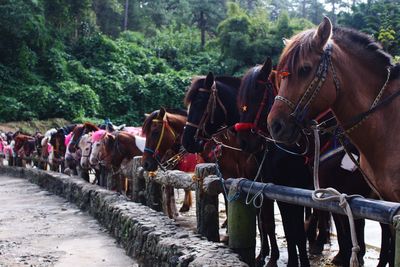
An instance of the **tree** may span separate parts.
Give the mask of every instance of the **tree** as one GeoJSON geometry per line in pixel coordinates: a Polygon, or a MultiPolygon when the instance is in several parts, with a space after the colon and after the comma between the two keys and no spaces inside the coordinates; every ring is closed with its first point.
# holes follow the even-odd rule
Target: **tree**
{"type": "Polygon", "coordinates": [[[191,8],[192,20],[195,25],[200,29],[201,37],[201,47],[204,47],[206,42],[206,33],[208,32],[215,33],[213,29],[215,29],[219,23],[226,15],[226,8],[224,0],[188,0],[191,8]]]}

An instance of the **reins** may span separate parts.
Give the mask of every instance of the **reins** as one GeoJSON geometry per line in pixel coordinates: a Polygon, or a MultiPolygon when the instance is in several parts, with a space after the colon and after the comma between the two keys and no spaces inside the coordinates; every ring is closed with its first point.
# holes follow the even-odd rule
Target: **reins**
{"type": "Polygon", "coordinates": [[[201,88],[197,90],[200,92],[210,93],[206,108],[198,124],[196,124],[192,122],[187,121],[185,125],[190,126],[196,128],[195,138],[196,140],[199,136],[200,132],[201,132],[203,136],[210,136],[207,132],[205,128],[206,128],[206,124],[209,120],[212,124],[214,123],[215,115],[215,111],[217,107],[217,103],[220,106],[223,112],[225,117],[225,122],[227,119],[227,111],[224,105],[219,96],[216,81],[214,81],[210,89],[201,88]]]}

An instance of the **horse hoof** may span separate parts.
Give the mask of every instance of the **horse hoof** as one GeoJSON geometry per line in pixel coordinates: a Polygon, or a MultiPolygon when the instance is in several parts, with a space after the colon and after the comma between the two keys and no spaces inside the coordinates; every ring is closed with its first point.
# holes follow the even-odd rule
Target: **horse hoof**
{"type": "Polygon", "coordinates": [[[260,254],[255,260],[255,266],[258,267],[263,267],[265,264],[265,257],[262,257],[260,254]]]}
{"type": "Polygon", "coordinates": [[[312,255],[318,255],[322,254],[322,252],[324,248],[324,244],[321,244],[316,242],[311,244],[310,243],[309,249],[309,253],[312,255]]]}
{"type": "Polygon", "coordinates": [[[179,212],[188,212],[190,208],[188,207],[190,206],[184,205],[180,208],[179,212]]]}
{"type": "Polygon", "coordinates": [[[343,259],[341,254],[339,252],[338,255],[337,253],[331,261],[331,264],[341,266],[343,265],[343,259]]]}
{"type": "Polygon", "coordinates": [[[229,236],[227,235],[225,236],[221,236],[220,242],[221,242],[227,245],[229,242],[229,236]]]}
{"type": "Polygon", "coordinates": [[[270,259],[267,264],[266,267],[278,267],[277,262],[277,260],[270,259]]]}

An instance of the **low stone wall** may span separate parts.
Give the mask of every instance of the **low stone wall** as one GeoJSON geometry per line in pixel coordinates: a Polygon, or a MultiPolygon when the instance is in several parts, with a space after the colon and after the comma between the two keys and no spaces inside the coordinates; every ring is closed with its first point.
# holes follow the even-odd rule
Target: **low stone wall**
{"type": "Polygon", "coordinates": [[[114,237],[121,243],[126,250],[128,255],[138,260],[142,266],[247,266],[228,248],[222,244],[210,242],[199,236],[187,230],[181,228],[172,220],[163,214],[140,204],[129,201],[123,196],[88,183],[78,178],[71,177],[63,174],[33,169],[28,169],[16,167],[0,166],[0,174],[25,178],[51,192],[61,196],[76,204],[82,210],[87,211],[109,230],[114,237]]]}

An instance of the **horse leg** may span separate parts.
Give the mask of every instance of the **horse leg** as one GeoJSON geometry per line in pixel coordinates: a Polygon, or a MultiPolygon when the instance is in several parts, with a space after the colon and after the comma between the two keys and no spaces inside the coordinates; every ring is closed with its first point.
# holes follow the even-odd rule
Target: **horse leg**
{"type": "Polygon", "coordinates": [[[172,219],[176,217],[176,212],[175,214],[176,209],[175,202],[173,187],[171,186],[164,186],[162,190],[163,192],[163,198],[162,200],[164,212],[168,217],[172,219]],[[175,210],[174,208],[173,206],[175,206],[175,210]]]}
{"type": "Polygon", "coordinates": [[[391,245],[394,243],[394,239],[389,225],[383,224],[381,222],[381,246],[379,260],[377,267],[383,267],[387,265],[389,262],[389,266],[394,266],[394,262],[393,251],[394,247],[393,245],[393,249],[391,245]]]}
{"type": "Polygon", "coordinates": [[[226,197],[224,193],[225,211],[226,209],[226,218],[222,225],[221,224],[221,228],[226,228],[227,230],[228,224],[228,202],[226,197]]]}
{"type": "Polygon", "coordinates": [[[261,246],[260,253],[256,259],[256,266],[264,266],[265,262],[265,259],[271,251],[269,260],[266,266],[269,267],[277,267],[277,261],[279,258],[279,249],[277,243],[275,230],[274,207],[274,201],[270,200],[265,200],[258,214],[257,213],[258,221],[258,225],[260,233],[261,239],[261,246]],[[270,242],[271,250],[269,246],[268,237],[270,242]]]}
{"type": "Polygon", "coordinates": [[[330,213],[328,212],[323,211],[314,209],[313,213],[313,217],[315,217],[317,221],[316,224],[317,229],[318,227],[318,234],[316,238],[315,237],[314,242],[310,243],[309,250],[310,254],[312,254],[317,255],[322,253],[325,244],[328,243],[330,234],[330,213]]]}
{"type": "Polygon", "coordinates": [[[297,251],[297,247],[300,255],[300,265],[303,267],[309,267],[310,265],[308,258],[306,246],[306,236],[304,228],[304,207],[299,206],[280,202],[278,202],[282,218],[283,225],[287,242],[288,256],[288,267],[295,267],[299,266],[297,251]]]}
{"type": "Polygon", "coordinates": [[[180,212],[185,212],[189,211],[189,210],[192,205],[192,195],[191,190],[185,190],[185,195],[183,204],[179,211],[180,212]]]}

